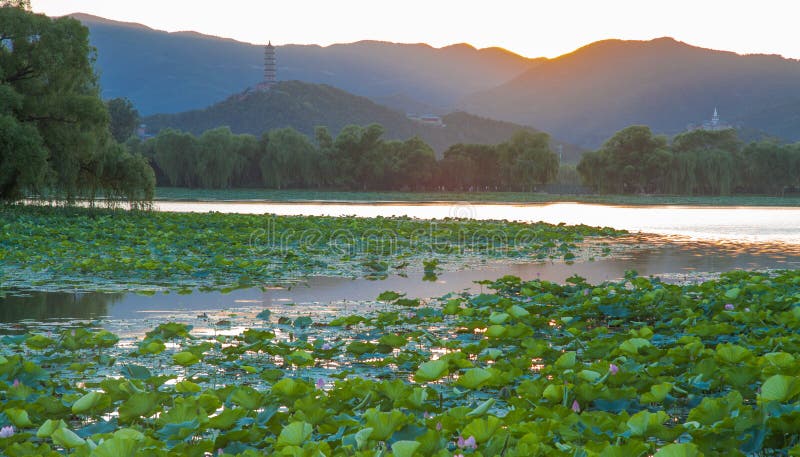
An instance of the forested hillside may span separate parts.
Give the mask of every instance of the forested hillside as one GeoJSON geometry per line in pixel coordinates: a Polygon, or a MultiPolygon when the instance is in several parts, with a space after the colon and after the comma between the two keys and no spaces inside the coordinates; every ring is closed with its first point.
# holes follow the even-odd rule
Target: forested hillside
{"type": "MultiPolygon", "coordinates": [[[[279,83],[267,92],[253,91],[233,96],[224,101],[204,109],[175,114],[162,114],[144,118],[150,132],[155,133],[165,128],[173,128],[199,135],[205,131],[222,126],[228,126],[235,133],[246,133],[258,136],[270,130],[287,127],[291,127],[312,137],[317,126],[325,126],[336,135],[346,124],[365,125],[377,123],[385,127],[385,138],[403,140],[417,135],[431,146],[439,155],[451,145],[461,143],[496,144],[508,139],[520,129],[536,130],[526,126],[483,118],[462,112],[452,113],[442,117],[443,127],[426,125],[409,119],[401,113],[377,104],[366,98],[354,95],[327,85],[310,84],[297,81],[288,81],[279,83]]],[[[554,150],[562,152],[562,161],[577,163],[582,150],[572,145],[555,140],[552,145],[554,150]]]]}

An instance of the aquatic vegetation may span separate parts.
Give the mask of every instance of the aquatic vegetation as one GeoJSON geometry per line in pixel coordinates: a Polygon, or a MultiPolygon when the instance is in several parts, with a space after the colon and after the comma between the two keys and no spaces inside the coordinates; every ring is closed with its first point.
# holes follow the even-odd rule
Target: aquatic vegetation
{"type": "Polygon", "coordinates": [[[389,291],[380,296],[384,306],[375,312],[323,320],[292,318],[265,313],[246,322],[231,316],[231,325],[248,327],[242,332],[201,335],[188,323],[163,323],[136,340],[118,340],[106,330],[88,325],[49,333],[19,326],[3,338],[0,352],[0,446],[8,455],[85,456],[191,455],[394,456],[629,456],[800,455],[800,272],[760,273],[732,272],[702,284],[673,285],[629,274],[624,281],[592,285],[575,276],[563,285],[505,277],[491,283],[493,293],[447,296],[431,301],[414,300],[389,291]]]}
{"type": "Polygon", "coordinates": [[[182,291],[196,288],[225,290],[287,282],[309,275],[381,277],[414,269],[434,273],[443,263],[455,268],[461,264],[489,259],[512,259],[523,261],[551,258],[572,258],[586,237],[610,237],[621,234],[615,230],[578,226],[459,220],[424,221],[401,217],[372,219],[292,216],[142,212],[111,211],[23,206],[0,207],[0,288],[112,290],[147,290],[155,287],[182,291]]]}

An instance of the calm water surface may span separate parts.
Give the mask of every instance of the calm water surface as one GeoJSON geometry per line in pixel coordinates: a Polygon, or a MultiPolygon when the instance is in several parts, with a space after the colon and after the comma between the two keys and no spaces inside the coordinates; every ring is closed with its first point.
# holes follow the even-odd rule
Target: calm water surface
{"type": "Polygon", "coordinates": [[[800,245],[679,241],[661,237],[653,237],[633,246],[625,255],[575,263],[547,262],[521,264],[488,263],[481,268],[441,273],[435,281],[424,281],[421,273],[411,273],[406,277],[392,275],[383,280],[357,279],[330,277],[313,277],[290,288],[246,289],[224,294],[217,292],[197,292],[187,295],[160,293],[151,296],[132,293],[96,293],[10,292],[0,299],[0,322],[47,321],[82,319],[108,319],[114,321],[151,321],[151,327],[165,320],[191,320],[204,313],[215,314],[224,311],[232,313],[252,313],[267,307],[278,315],[356,313],[361,311],[364,301],[374,300],[381,292],[391,290],[406,293],[410,297],[437,297],[452,292],[480,292],[488,290],[474,282],[513,274],[526,280],[539,279],[560,282],[573,275],[579,275],[594,283],[622,278],[627,270],[632,269],[645,276],[656,275],[667,281],[683,281],[734,269],[800,269],[800,245]]]}

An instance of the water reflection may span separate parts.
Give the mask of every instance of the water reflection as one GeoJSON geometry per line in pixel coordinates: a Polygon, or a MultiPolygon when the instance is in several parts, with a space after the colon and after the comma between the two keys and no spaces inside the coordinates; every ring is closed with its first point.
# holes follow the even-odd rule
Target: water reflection
{"type": "Polygon", "coordinates": [[[550,262],[515,264],[489,262],[479,267],[461,271],[439,273],[436,281],[423,281],[424,272],[409,273],[407,277],[392,275],[384,280],[354,279],[334,277],[315,277],[288,288],[253,289],[239,290],[227,294],[197,292],[189,295],[163,294],[154,295],[87,293],[78,294],[34,292],[19,296],[9,295],[0,299],[0,321],[8,323],[24,320],[91,319],[102,317],[117,321],[150,320],[156,326],[158,321],[195,318],[199,315],[226,310],[231,313],[251,312],[256,309],[268,308],[280,314],[319,314],[360,312],[363,306],[360,302],[375,299],[382,291],[391,290],[404,293],[411,297],[435,297],[451,292],[482,292],[482,287],[476,281],[514,275],[526,279],[539,279],[560,282],[576,274],[594,283],[622,278],[627,270],[633,269],[646,276],[658,275],[669,281],[684,281],[703,274],[740,269],[797,269],[800,265],[800,245],[776,243],[744,243],[700,241],[685,238],[633,235],[620,241],[628,247],[613,257],[573,263],[550,262]]]}
{"type": "Polygon", "coordinates": [[[91,320],[108,315],[110,305],[124,300],[126,295],[117,293],[82,293],[5,291],[4,296],[0,295],[0,322],[17,322],[25,320],[43,321],[48,320],[73,319],[91,320]]]}

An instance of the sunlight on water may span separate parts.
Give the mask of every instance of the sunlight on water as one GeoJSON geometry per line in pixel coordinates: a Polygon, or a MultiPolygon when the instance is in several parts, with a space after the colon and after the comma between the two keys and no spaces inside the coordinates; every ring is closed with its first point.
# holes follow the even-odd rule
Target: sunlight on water
{"type": "Polygon", "coordinates": [[[180,212],[206,212],[213,211],[227,213],[293,215],[374,217],[405,216],[424,219],[441,219],[454,216],[482,220],[503,219],[516,221],[578,224],[604,226],[636,232],[683,236],[699,240],[723,240],[747,242],[778,242],[800,244],[800,208],[768,207],[701,207],[679,206],[620,206],[573,203],[538,204],[479,204],[437,203],[381,203],[359,204],[233,202],[183,202],[161,201],[155,204],[157,210],[180,212]]]}

